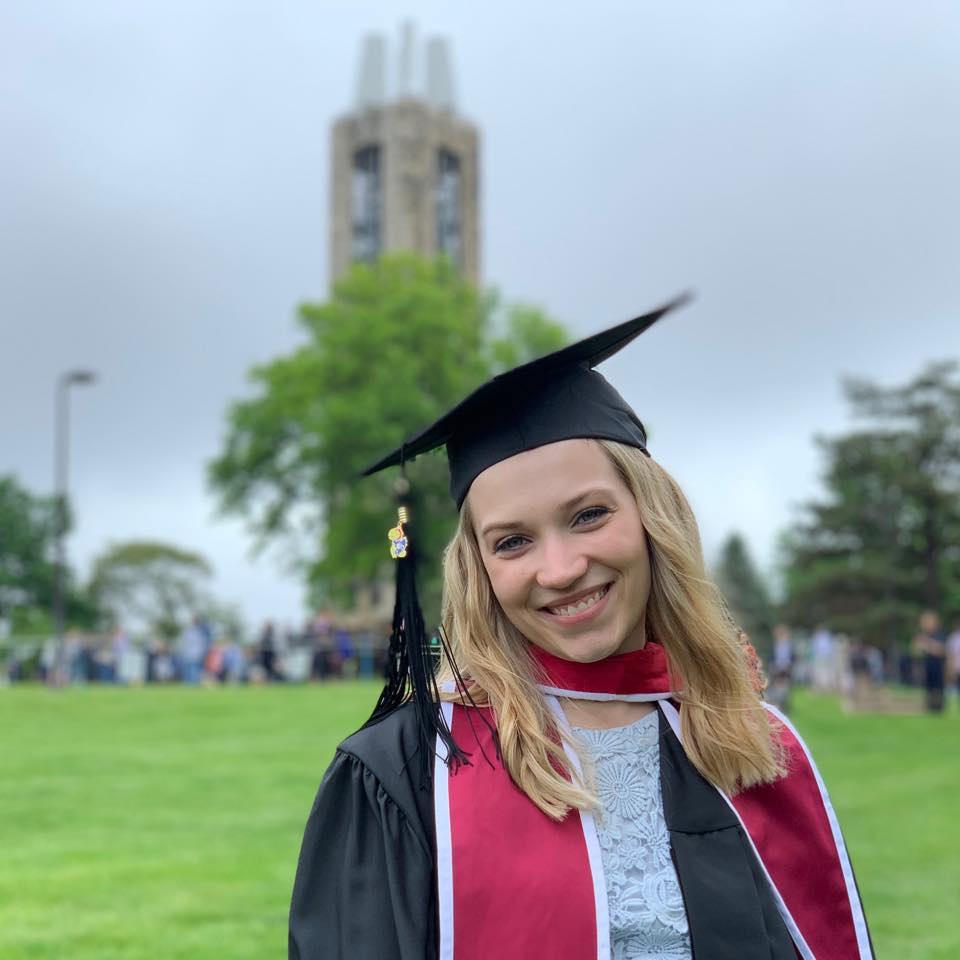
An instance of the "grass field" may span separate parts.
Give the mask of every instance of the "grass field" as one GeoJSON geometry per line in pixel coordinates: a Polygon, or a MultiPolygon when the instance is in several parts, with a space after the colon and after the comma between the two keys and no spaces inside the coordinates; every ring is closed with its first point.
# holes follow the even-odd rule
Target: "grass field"
{"type": "MultiPolygon", "coordinates": [[[[205,689],[78,689],[55,693],[35,688],[0,689],[0,956],[5,960],[157,960],[259,960],[285,956],[287,907],[301,831],[319,779],[338,741],[367,715],[377,690],[372,685],[346,684],[320,687],[205,689]]],[[[884,960],[956,960],[960,955],[960,719],[956,710],[944,717],[844,717],[831,699],[798,697],[793,717],[812,747],[841,818],[867,908],[878,956],[884,960]]]]}

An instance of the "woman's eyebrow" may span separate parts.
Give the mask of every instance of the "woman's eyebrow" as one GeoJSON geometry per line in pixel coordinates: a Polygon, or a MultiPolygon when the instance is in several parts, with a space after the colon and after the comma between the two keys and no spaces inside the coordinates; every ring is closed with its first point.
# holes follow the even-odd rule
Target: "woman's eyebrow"
{"type": "MultiPolygon", "coordinates": [[[[557,512],[562,513],[568,512],[587,500],[599,496],[611,496],[611,490],[606,487],[593,487],[578,494],[557,507],[557,512]]],[[[485,538],[491,533],[497,531],[508,531],[521,528],[526,525],[521,521],[495,521],[484,526],[480,533],[481,538],[485,538]]]]}
{"type": "Polygon", "coordinates": [[[480,534],[481,538],[485,538],[491,533],[500,531],[504,532],[520,528],[522,524],[518,522],[497,522],[488,525],[483,528],[480,534]]]}

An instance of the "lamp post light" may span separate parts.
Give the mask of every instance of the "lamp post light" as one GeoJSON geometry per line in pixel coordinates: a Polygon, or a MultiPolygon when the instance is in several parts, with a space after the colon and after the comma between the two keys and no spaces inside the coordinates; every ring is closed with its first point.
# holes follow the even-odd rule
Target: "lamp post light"
{"type": "Polygon", "coordinates": [[[66,514],[68,490],[69,424],[69,391],[72,386],[90,385],[96,381],[96,372],[81,369],[62,373],[57,379],[55,403],[55,447],[54,451],[55,495],[55,559],[53,605],[55,639],[58,652],[62,644],[65,628],[65,579],[66,567],[65,546],[66,514]]]}

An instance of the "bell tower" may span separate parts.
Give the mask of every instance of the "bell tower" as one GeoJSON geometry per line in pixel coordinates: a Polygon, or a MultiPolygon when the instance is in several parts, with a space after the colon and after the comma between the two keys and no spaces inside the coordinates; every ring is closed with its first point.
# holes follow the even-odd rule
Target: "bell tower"
{"type": "Polygon", "coordinates": [[[357,78],[353,110],[335,121],[332,130],[330,273],[332,282],[355,261],[369,261],[386,252],[411,251],[430,257],[443,253],[458,265],[467,279],[479,283],[479,133],[475,126],[457,113],[449,47],[445,38],[431,37],[421,46],[412,23],[403,25],[396,60],[391,62],[387,38],[377,33],[364,40],[357,78]],[[388,83],[391,63],[394,83],[388,83]]]}

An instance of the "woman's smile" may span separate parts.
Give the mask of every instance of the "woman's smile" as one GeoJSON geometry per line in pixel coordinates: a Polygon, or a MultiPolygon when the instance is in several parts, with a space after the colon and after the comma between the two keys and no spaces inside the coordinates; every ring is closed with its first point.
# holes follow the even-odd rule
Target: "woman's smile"
{"type": "Polygon", "coordinates": [[[553,623],[563,627],[580,624],[586,621],[594,619],[600,615],[606,607],[613,584],[608,582],[599,588],[588,593],[584,591],[572,599],[565,598],[556,604],[546,605],[540,608],[540,612],[553,623]]]}

